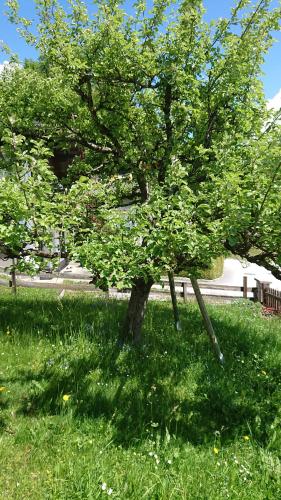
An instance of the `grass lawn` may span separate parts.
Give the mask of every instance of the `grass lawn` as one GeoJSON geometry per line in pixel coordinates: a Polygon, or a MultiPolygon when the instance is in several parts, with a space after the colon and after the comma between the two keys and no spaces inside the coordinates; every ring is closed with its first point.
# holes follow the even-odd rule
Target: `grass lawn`
{"type": "Polygon", "coordinates": [[[231,305],[210,306],[209,310],[225,357],[225,367],[221,368],[214,359],[195,304],[180,305],[183,332],[174,332],[171,304],[150,302],[144,327],[145,342],[141,348],[117,350],[116,339],[126,306],[125,302],[94,299],[88,294],[67,295],[59,302],[57,291],[21,290],[15,299],[8,290],[0,289],[0,499],[57,499],[61,500],[110,498],[121,499],[195,499],[206,500],[245,499],[260,500],[281,498],[281,319],[262,317],[259,305],[241,301],[231,305]]]}

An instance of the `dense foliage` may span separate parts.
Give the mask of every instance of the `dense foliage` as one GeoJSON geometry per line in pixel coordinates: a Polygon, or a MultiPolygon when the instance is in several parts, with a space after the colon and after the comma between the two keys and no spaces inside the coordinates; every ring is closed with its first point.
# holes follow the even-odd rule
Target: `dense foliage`
{"type": "Polygon", "coordinates": [[[39,255],[45,246],[52,248],[54,235],[53,231],[56,223],[56,206],[52,201],[53,192],[57,183],[56,178],[50,168],[48,161],[50,153],[42,141],[30,141],[26,149],[26,139],[22,136],[13,134],[10,130],[5,130],[2,137],[2,159],[1,163],[3,175],[0,181],[0,250],[4,256],[18,260],[15,264],[17,269],[32,272],[37,272],[41,264],[45,265],[39,255]]]}
{"type": "Polygon", "coordinates": [[[56,0],[36,0],[39,22],[35,36],[31,21],[21,18],[17,2],[9,1],[11,21],[20,25],[23,36],[38,49],[39,62],[27,62],[21,67],[6,69],[0,80],[1,125],[29,139],[44,139],[55,156],[68,154],[68,168],[58,169],[62,191],[56,197],[58,220],[64,220],[63,231],[68,230],[68,247],[74,257],[91,270],[98,286],[132,286],[146,295],[145,285],[158,279],[165,271],[189,269],[189,275],[196,275],[216,257],[229,250],[265,265],[278,276],[281,261],[280,188],[280,127],[276,116],[267,111],[260,76],[265,53],[272,44],[272,30],[279,29],[280,9],[272,9],[270,0],[262,0],[256,5],[246,0],[240,0],[232,10],[231,17],[208,24],[204,21],[202,1],[196,0],[181,1],[172,11],[169,1],[155,1],[149,14],[143,2],[136,2],[134,15],[128,15],[113,1],[101,1],[95,14],[91,17],[82,1],[69,1],[71,9],[65,11],[56,0]],[[260,251],[254,256],[248,252],[254,247],[260,251]]]}

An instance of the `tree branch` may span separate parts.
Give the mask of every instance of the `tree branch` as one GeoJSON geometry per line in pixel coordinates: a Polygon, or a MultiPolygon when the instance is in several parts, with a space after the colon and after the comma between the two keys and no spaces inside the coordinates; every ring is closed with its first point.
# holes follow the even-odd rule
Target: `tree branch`
{"type": "Polygon", "coordinates": [[[114,151],[111,147],[105,146],[99,145],[101,144],[96,144],[84,138],[80,132],[76,131],[71,127],[68,124],[64,123],[63,125],[72,133],[74,134],[80,144],[94,151],[102,153],[114,153],[114,151]]]}
{"type": "Polygon", "coordinates": [[[92,118],[94,123],[97,127],[102,135],[108,138],[116,149],[112,151],[115,155],[120,156],[121,154],[121,147],[118,140],[112,133],[110,129],[100,121],[99,116],[98,118],[97,110],[94,104],[92,94],[92,87],[90,77],[90,75],[84,75],[80,79],[79,83],[75,90],[82,100],[87,106],[92,118]],[[87,92],[83,91],[83,86],[85,83],[87,86],[87,92]]]}
{"type": "MultiPolygon", "coordinates": [[[[244,31],[242,33],[239,38],[239,41],[237,45],[237,51],[245,36],[249,30],[257,14],[258,13],[265,2],[265,0],[260,0],[260,1],[245,27],[244,31]]],[[[216,83],[224,73],[226,68],[226,65],[228,60],[228,56],[226,56],[221,70],[214,78],[214,79],[211,83],[211,91],[216,83]]]]}
{"type": "Polygon", "coordinates": [[[172,147],[173,127],[171,119],[172,94],[172,87],[170,83],[165,84],[164,100],[164,104],[163,108],[165,125],[166,143],[164,154],[161,163],[160,161],[160,166],[158,176],[158,181],[161,185],[164,183],[166,174],[167,167],[169,163],[171,157],[172,147]]]}
{"type": "Polygon", "coordinates": [[[255,223],[257,223],[264,209],[267,198],[279,172],[281,165],[281,161],[280,161],[275,169],[275,170],[271,179],[268,187],[264,195],[260,208],[257,213],[255,223]]]}

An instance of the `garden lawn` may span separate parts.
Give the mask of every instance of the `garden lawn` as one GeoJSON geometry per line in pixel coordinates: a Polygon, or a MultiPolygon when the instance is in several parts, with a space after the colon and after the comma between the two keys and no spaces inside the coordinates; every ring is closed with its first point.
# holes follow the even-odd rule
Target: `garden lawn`
{"type": "Polygon", "coordinates": [[[67,295],[59,301],[57,291],[21,290],[14,298],[9,290],[0,289],[0,499],[57,499],[61,500],[110,498],[121,499],[198,499],[202,500],[243,499],[281,499],[281,318],[262,316],[259,305],[241,301],[235,304],[208,307],[225,357],[224,369],[215,362],[196,304],[180,305],[183,331],[174,332],[171,305],[167,302],[149,302],[144,328],[144,341],[142,347],[118,349],[116,340],[126,307],[126,302],[93,298],[90,294],[67,295]]]}

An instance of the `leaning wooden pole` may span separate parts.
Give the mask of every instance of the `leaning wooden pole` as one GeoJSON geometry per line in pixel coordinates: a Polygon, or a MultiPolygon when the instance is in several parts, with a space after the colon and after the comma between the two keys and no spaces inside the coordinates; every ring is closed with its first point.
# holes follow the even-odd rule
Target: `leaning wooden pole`
{"type": "Polygon", "coordinates": [[[216,356],[220,364],[224,365],[224,357],[221,351],[209,316],[203,298],[196,278],[191,278],[191,283],[202,315],[207,332],[216,356]]]}
{"type": "Polygon", "coordinates": [[[169,280],[170,292],[172,301],[174,317],[175,329],[180,332],[181,328],[179,313],[175,288],[174,276],[174,272],[173,271],[169,271],[168,276],[169,280]]]}

